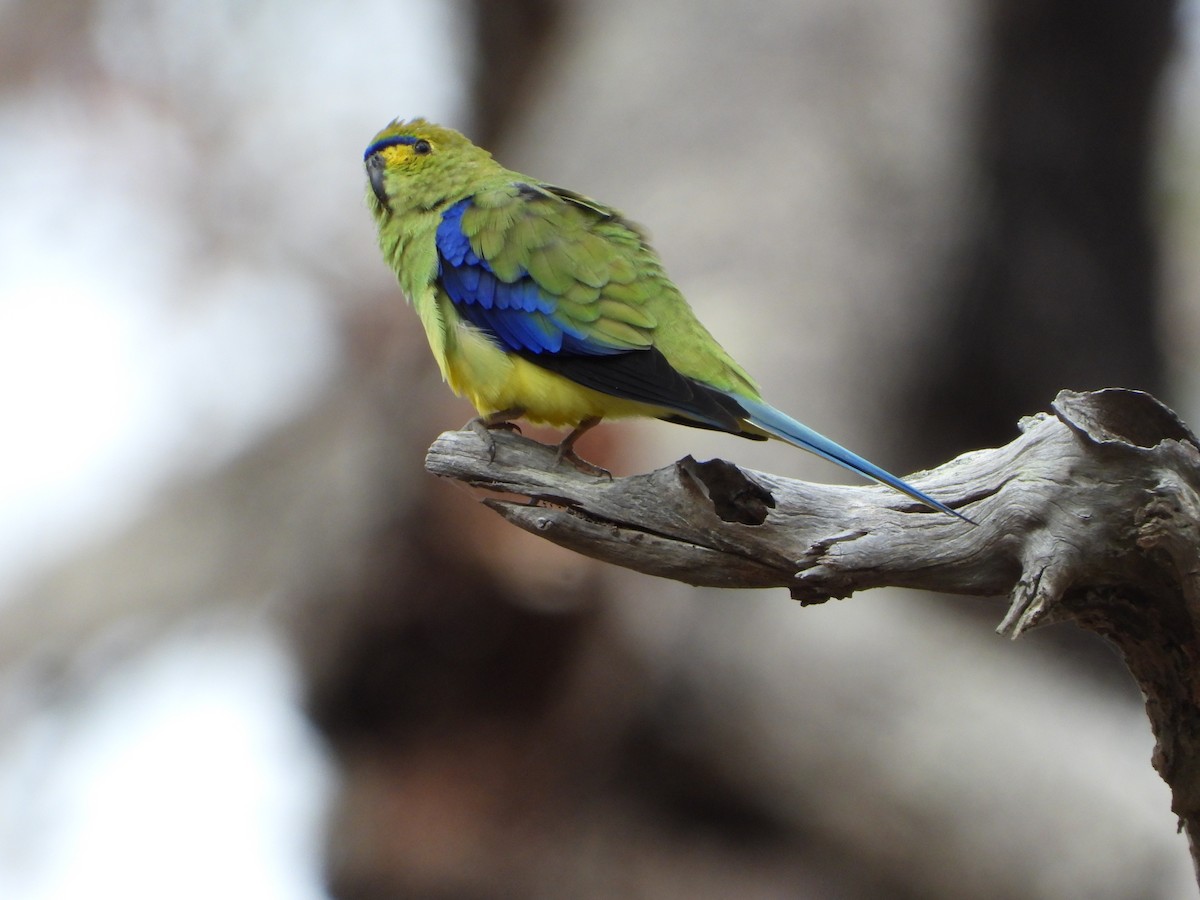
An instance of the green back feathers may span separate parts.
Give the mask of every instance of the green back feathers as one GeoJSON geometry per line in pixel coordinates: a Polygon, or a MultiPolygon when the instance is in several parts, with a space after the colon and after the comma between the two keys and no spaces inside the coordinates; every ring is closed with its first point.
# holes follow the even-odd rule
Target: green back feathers
{"type": "Polygon", "coordinates": [[[704,328],[668,277],[641,230],[610,207],[575,192],[549,185],[507,169],[457,131],[416,119],[394,122],[374,137],[365,154],[372,189],[369,200],[379,225],[385,257],[392,260],[410,297],[422,283],[436,279],[438,270],[413,244],[437,248],[444,214],[468,198],[458,223],[473,252],[500,281],[510,285],[527,275],[540,289],[539,308],[528,310],[531,316],[548,316],[566,331],[610,350],[657,349],[680,374],[722,390],[759,396],[753,381],[704,328]],[[404,271],[399,264],[406,254],[421,259],[420,272],[404,271]]]}

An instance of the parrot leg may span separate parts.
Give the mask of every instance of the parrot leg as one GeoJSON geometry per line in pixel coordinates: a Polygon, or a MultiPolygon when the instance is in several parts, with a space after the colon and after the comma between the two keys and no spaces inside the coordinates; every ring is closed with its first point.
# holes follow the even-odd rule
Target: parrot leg
{"type": "Polygon", "coordinates": [[[601,422],[601,417],[590,417],[580,422],[558,445],[556,457],[556,462],[568,461],[578,470],[586,474],[607,477],[611,482],[612,478],[611,472],[587,461],[578,456],[574,449],[574,445],[579,438],[589,430],[601,422]]]}
{"type": "Polygon", "coordinates": [[[524,410],[519,407],[513,407],[471,419],[463,428],[473,430],[481,439],[487,448],[490,462],[495,462],[495,441],[490,432],[496,428],[520,433],[520,428],[512,420],[518,418],[524,414],[524,410]]]}

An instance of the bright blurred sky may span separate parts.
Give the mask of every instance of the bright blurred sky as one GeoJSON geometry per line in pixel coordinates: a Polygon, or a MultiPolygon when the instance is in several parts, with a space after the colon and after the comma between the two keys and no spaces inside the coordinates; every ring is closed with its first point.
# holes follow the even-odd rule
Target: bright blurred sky
{"type": "MultiPolygon", "coordinates": [[[[105,75],[94,83],[74,80],[70,62],[0,92],[0,395],[6,422],[0,452],[0,601],[84,542],[129,522],[174,477],[220,465],[309,404],[339,366],[335,306],[353,300],[329,294],[328,284],[388,281],[364,206],[361,151],[373,133],[397,115],[458,119],[468,64],[457,36],[466,32],[457,4],[435,0],[261,0],[257,3],[112,0],[94,3],[93,48],[105,75]]],[[[45,900],[103,896],[130,898],[313,898],[323,896],[321,825],[332,776],[321,747],[298,709],[298,674],[271,629],[210,622],[112,660],[92,679],[68,678],[73,696],[46,698],[9,672],[0,687],[0,897],[45,900]]]]}
{"type": "Polygon", "coordinates": [[[297,709],[299,687],[285,649],[270,631],[210,623],[141,649],[65,703],[47,704],[0,744],[0,834],[0,897],[45,900],[93,897],[150,898],[305,898],[321,898],[322,818],[334,777],[320,744],[297,709]]]}

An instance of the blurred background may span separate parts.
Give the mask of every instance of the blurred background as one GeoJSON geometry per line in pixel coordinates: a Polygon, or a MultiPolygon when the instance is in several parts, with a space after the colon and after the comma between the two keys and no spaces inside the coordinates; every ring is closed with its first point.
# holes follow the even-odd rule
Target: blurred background
{"type": "MultiPolygon", "coordinates": [[[[716,336],[759,377],[771,401],[899,474],[1009,439],[1062,388],[1145,388],[1200,423],[1199,11],[1195,1],[875,0],[660,0],[257,0],[0,0],[0,897],[471,898],[510,897],[1166,898],[1196,896],[1187,850],[1149,760],[1153,744],[1136,689],[1106,645],[1062,626],[1010,643],[994,635],[1003,604],[883,590],[805,610],[779,592],[706,592],[602,567],[505,526],[470,495],[423,472],[424,448],[472,415],[440,382],[416,320],[379,257],[363,198],[362,147],[390,118],[423,115],[461,128],[513,167],[611,202],[648,227],[670,271],[716,336]]],[[[689,453],[815,480],[841,480],[842,472],[789,449],[650,422],[604,426],[584,439],[582,454],[619,472],[648,471],[689,453]]]]}

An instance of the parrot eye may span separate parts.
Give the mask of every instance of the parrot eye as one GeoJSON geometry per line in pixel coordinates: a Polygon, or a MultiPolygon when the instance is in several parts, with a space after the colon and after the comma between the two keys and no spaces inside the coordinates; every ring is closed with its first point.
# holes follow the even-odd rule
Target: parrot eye
{"type": "Polygon", "coordinates": [[[432,147],[430,143],[423,139],[418,139],[413,145],[413,152],[418,155],[427,155],[432,152],[432,147]]]}

